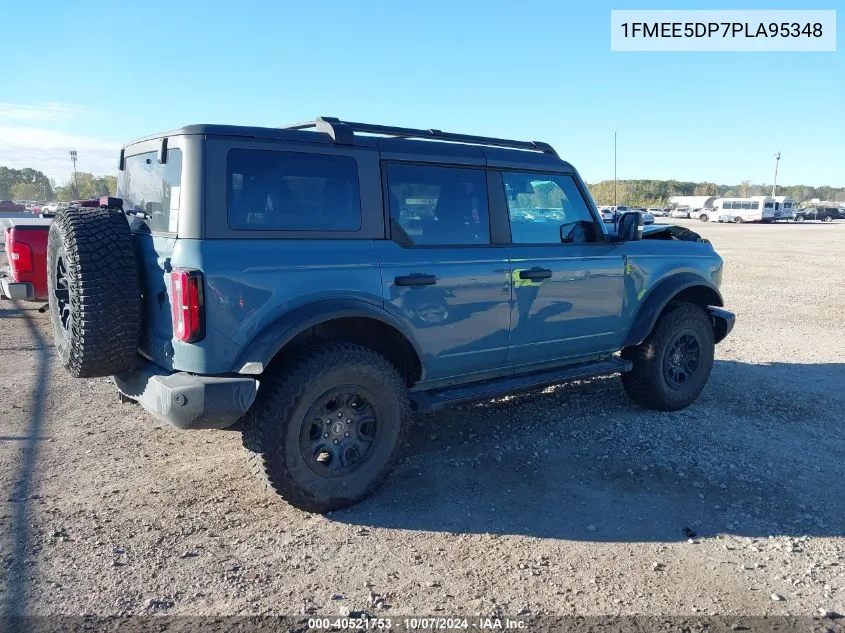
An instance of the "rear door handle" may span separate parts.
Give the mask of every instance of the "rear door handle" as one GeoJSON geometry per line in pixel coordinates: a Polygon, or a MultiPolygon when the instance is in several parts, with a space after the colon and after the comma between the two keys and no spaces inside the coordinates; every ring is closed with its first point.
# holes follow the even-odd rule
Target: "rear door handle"
{"type": "Polygon", "coordinates": [[[552,271],[549,269],[536,267],[526,270],[519,271],[519,278],[525,280],[547,279],[552,277],[552,271]]]}
{"type": "Polygon", "coordinates": [[[397,276],[394,280],[396,286],[419,286],[436,285],[436,278],[434,275],[420,274],[412,274],[404,276],[397,276]]]}

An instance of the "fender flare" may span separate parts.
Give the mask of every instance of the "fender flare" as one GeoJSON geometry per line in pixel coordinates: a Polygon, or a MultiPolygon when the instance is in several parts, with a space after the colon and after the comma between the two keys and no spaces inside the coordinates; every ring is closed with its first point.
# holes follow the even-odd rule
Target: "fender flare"
{"type": "Polygon", "coordinates": [[[723,307],[724,303],[722,296],[717,287],[703,277],[694,273],[678,273],[663,279],[655,285],[642,301],[628,333],[622,346],[626,347],[640,344],[649,335],[663,310],[677,294],[689,288],[701,287],[708,297],[707,305],[723,307]]]}
{"type": "Polygon", "coordinates": [[[282,315],[266,327],[250,341],[236,359],[233,369],[236,373],[249,374],[258,374],[263,372],[274,357],[294,338],[311,327],[333,320],[343,318],[370,318],[398,331],[409,343],[422,364],[423,355],[410,329],[397,318],[382,308],[369,302],[353,299],[336,299],[325,301],[318,301],[306,304],[282,315]]]}

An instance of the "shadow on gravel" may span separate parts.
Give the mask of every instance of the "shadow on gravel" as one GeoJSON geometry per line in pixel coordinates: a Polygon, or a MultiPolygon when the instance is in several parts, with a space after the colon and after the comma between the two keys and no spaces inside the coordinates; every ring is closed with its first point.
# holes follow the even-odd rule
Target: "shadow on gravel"
{"type": "Polygon", "coordinates": [[[698,402],[682,412],[661,413],[644,410],[628,402],[617,376],[527,394],[508,400],[418,417],[403,461],[381,491],[365,503],[330,515],[332,520],[351,524],[437,532],[509,534],[558,539],[617,542],[664,542],[722,534],[758,537],[773,535],[844,536],[845,524],[845,364],[752,364],[717,360],[708,386],[698,402]]]}
{"type": "Polygon", "coordinates": [[[0,308],[0,318],[25,318],[33,346],[32,351],[38,354],[37,365],[30,396],[28,424],[24,436],[0,436],[0,441],[18,441],[22,444],[17,471],[8,500],[11,506],[11,533],[7,535],[11,542],[11,558],[3,563],[3,577],[5,581],[5,602],[0,613],[0,618],[23,615],[26,610],[26,582],[32,572],[25,563],[30,547],[30,500],[33,493],[39,442],[43,440],[44,420],[44,404],[49,366],[48,344],[35,321],[38,314],[36,309],[24,309],[16,302],[11,302],[14,308],[8,308],[10,302],[4,302],[0,308]]]}

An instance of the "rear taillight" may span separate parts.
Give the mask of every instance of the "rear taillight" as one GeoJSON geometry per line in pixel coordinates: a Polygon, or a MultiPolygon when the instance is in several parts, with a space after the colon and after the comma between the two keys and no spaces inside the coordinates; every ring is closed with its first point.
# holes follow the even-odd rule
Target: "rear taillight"
{"type": "Polygon", "coordinates": [[[194,342],[204,337],[204,315],[203,278],[201,272],[193,270],[173,270],[171,274],[171,295],[173,331],[176,339],[183,342],[194,342]]]}
{"type": "Polygon", "coordinates": [[[15,229],[11,229],[7,231],[6,242],[6,246],[8,253],[9,265],[13,274],[20,273],[30,273],[34,271],[34,265],[33,254],[31,246],[25,242],[17,241],[15,237],[15,229]]]}

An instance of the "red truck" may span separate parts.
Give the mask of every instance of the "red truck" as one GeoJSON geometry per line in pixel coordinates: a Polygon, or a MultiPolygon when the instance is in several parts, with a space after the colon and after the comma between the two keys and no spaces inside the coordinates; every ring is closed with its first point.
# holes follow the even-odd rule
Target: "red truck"
{"type": "MultiPolygon", "coordinates": [[[[47,251],[48,235],[53,214],[42,213],[39,218],[24,214],[14,217],[0,217],[0,233],[5,232],[5,251],[7,262],[5,266],[0,266],[0,297],[23,301],[46,302],[48,297],[47,282],[47,251]]],[[[85,207],[97,207],[103,205],[121,206],[121,201],[114,198],[103,197],[98,199],[73,201],[70,206],[85,207]]]]}
{"type": "Polygon", "coordinates": [[[0,293],[3,297],[16,300],[45,302],[47,298],[47,288],[46,259],[48,235],[51,219],[47,218],[26,217],[22,218],[0,218],[0,229],[5,228],[5,236],[4,240],[7,263],[0,270],[0,293]]]}

